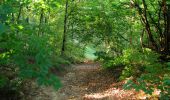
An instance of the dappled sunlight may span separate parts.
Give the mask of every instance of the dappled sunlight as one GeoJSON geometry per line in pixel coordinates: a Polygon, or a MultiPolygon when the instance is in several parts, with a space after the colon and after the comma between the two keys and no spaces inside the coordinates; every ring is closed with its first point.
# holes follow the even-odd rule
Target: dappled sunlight
{"type": "Polygon", "coordinates": [[[133,89],[129,90],[125,90],[120,88],[111,88],[107,90],[102,92],[96,93],[85,94],[83,97],[85,100],[92,100],[96,99],[99,100],[97,99],[104,100],[102,99],[107,100],[124,100],[131,99],[136,100],[134,99],[142,100],[140,99],[144,100],[148,98],[149,98],[158,97],[160,95],[160,91],[158,90],[156,90],[153,92],[152,97],[151,96],[151,95],[147,95],[142,91],[137,92],[133,89]]]}
{"type": "Polygon", "coordinates": [[[134,90],[125,90],[118,88],[111,88],[107,90],[102,92],[98,93],[85,94],[84,99],[109,99],[114,100],[114,99],[118,100],[123,99],[133,99],[137,98],[134,96],[135,92],[134,90]]]}

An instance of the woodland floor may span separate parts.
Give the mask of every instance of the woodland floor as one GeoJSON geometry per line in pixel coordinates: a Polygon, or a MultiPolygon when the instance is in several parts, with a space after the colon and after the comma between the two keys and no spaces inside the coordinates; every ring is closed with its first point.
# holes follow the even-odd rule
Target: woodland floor
{"type": "MultiPolygon", "coordinates": [[[[118,82],[117,79],[119,75],[120,71],[119,69],[115,70],[111,72],[111,71],[102,70],[99,64],[89,63],[85,63],[81,64],[74,65],[66,72],[68,73],[61,74],[60,77],[63,84],[63,87],[58,90],[60,91],[56,91],[51,88],[48,87],[47,89],[46,87],[39,89],[35,89],[35,92],[32,92],[28,99],[35,100],[137,100],[142,99],[142,100],[146,99],[146,95],[145,95],[141,92],[136,92],[133,90],[123,90],[122,88],[122,84],[123,86],[124,82],[118,82]]],[[[158,99],[153,99],[156,100],[158,99]]]]}

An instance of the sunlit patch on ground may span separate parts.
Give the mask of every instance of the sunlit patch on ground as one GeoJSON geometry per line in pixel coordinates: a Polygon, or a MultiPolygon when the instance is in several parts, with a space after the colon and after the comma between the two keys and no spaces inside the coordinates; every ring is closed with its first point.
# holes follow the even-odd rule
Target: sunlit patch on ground
{"type": "Polygon", "coordinates": [[[119,89],[115,88],[112,88],[108,89],[108,90],[101,93],[87,94],[84,96],[84,99],[87,100],[92,100],[96,99],[99,100],[97,99],[102,100],[115,100],[130,99],[136,99],[135,95],[134,97],[135,91],[133,90],[125,90],[121,89],[117,88],[119,89]]]}
{"type": "Polygon", "coordinates": [[[159,90],[155,90],[153,93],[152,98],[150,95],[146,95],[144,92],[140,91],[141,92],[137,92],[134,90],[126,90],[114,88],[111,88],[106,91],[99,93],[97,93],[85,94],[83,98],[85,100],[128,100],[126,99],[131,100],[146,100],[146,99],[148,100],[150,98],[152,100],[156,100],[158,99],[153,97],[153,96],[157,97],[160,93],[160,91],[159,90]]]}

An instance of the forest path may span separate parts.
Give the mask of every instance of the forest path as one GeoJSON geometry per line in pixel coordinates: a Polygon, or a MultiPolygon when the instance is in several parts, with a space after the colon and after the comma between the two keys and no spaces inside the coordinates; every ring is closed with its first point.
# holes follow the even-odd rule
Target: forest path
{"type": "Polygon", "coordinates": [[[71,70],[69,70],[67,74],[62,78],[63,87],[58,91],[58,99],[61,100],[119,100],[136,99],[134,95],[135,95],[135,92],[131,90],[132,91],[124,91],[122,88],[123,82],[116,82],[116,80],[120,71],[119,70],[115,70],[115,72],[111,72],[102,70],[99,64],[93,63],[84,63],[82,64],[77,64],[72,66],[71,70]]]}
{"type": "Polygon", "coordinates": [[[67,72],[67,73],[62,76],[60,76],[63,87],[58,90],[60,91],[55,91],[51,88],[44,87],[43,89],[39,90],[40,92],[35,97],[35,99],[33,97],[32,100],[132,100],[132,99],[135,100],[139,99],[140,96],[134,90],[130,90],[126,91],[122,89],[122,84],[123,86],[124,82],[118,82],[117,79],[119,75],[120,71],[118,68],[118,70],[110,71],[102,70],[99,64],[93,63],[85,63],[81,64],[77,64],[72,66],[67,72]]]}

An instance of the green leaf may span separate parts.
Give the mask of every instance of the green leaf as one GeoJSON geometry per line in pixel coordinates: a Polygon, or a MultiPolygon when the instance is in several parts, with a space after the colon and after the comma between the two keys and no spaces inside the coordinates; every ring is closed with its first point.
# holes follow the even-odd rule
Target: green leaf
{"type": "Polygon", "coordinates": [[[18,28],[20,30],[22,30],[24,27],[21,25],[19,25],[18,28]]]}
{"type": "Polygon", "coordinates": [[[0,35],[5,32],[6,32],[7,28],[8,27],[2,24],[0,24],[0,35]]]}

